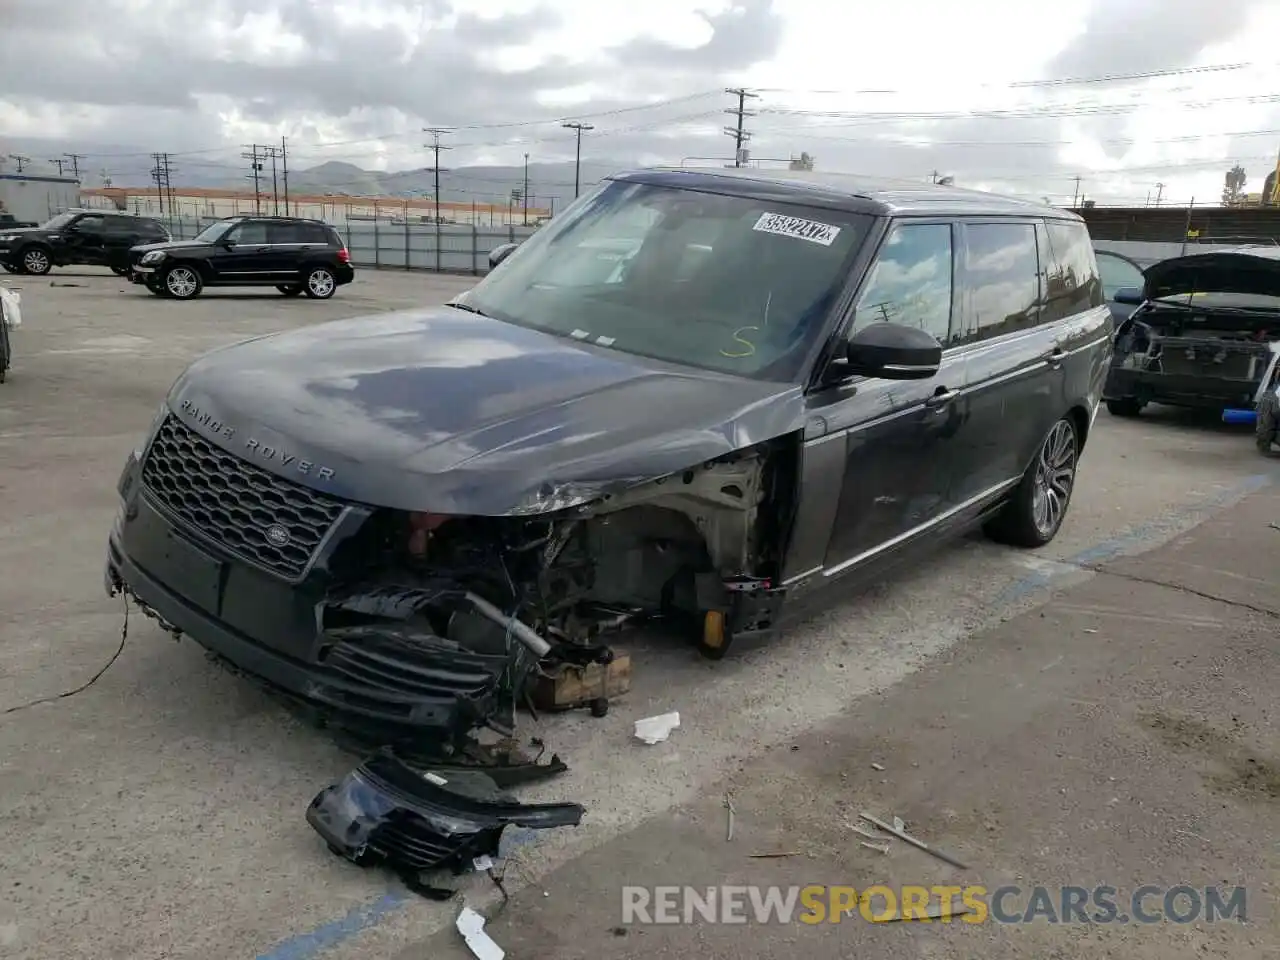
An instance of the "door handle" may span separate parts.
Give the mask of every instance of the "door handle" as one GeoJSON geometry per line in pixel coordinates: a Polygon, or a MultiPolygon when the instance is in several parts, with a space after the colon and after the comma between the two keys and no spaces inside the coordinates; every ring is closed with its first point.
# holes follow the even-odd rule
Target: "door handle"
{"type": "Polygon", "coordinates": [[[1066,356],[1066,352],[1059,346],[1042,356],[1042,360],[1050,366],[1055,368],[1061,365],[1066,356]]]}
{"type": "Polygon", "coordinates": [[[927,398],[924,402],[925,407],[936,410],[944,407],[959,395],[959,391],[950,389],[941,386],[934,394],[927,398]]]}

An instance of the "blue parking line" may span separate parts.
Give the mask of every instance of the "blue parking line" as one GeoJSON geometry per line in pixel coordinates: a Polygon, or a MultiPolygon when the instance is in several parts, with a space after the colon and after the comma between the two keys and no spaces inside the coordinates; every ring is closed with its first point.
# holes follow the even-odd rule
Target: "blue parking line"
{"type": "MultiPolygon", "coordinates": [[[[1250,477],[1209,498],[1185,506],[1154,520],[1135,527],[1118,536],[1103,540],[1060,562],[1064,566],[1077,568],[1107,560],[1143,544],[1175,532],[1193,518],[1222,508],[1269,485],[1273,481],[1270,474],[1258,474],[1250,477]]],[[[257,956],[256,960],[310,960],[377,924],[416,898],[402,889],[389,891],[377,899],[352,909],[343,917],[321,925],[312,930],[289,938],[257,956]]],[[[1050,584],[1059,574],[1037,572],[1005,588],[996,598],[995,606],[1011,604],[1050,584]]],[[[508,829],[503,836],[501,857],[508,856],[514,849],[534,843],[537,838],[537,831],[523,829],[508,829]]]]}

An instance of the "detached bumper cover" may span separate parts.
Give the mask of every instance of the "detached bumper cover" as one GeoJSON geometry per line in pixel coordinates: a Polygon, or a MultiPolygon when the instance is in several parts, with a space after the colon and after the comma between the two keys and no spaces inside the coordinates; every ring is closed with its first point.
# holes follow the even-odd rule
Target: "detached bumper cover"
{"type": "Polygon", "coordinates": [[[1219,408],[1226,406],[1252,406],[1261,379],[1254,380],[1166,373],[1114,367],[1109,372],[1104,391],[1104,400],[1132,399],[1190,407],[1219,408]]]}
{"type": "Polygon", "coordinates": [[[370,758],[336,784],[322,790],[308,807],[306,819],[334,852],[358,864],[382,862],[400,871],[424,871],[450,867],[459,871],[476,856],[496,856],[503,830],[510,825],[539,829],[578,825],[585,810],[578,804],[522,805],[496,787],[492,779],[479,772],[451,771],[446,775],[414,769],[388,751],[370,758]]]}

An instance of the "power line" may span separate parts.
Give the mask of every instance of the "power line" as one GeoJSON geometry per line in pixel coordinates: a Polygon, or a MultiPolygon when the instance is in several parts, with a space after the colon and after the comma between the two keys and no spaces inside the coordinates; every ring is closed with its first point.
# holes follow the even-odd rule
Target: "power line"
{"type": "Polygon", "coordinates": [[[746,110],[745,104],[748,98],[757,99],[759,95],[744,88],[726,88],[725,92],[737,97],[737,104],[736,108],[725,110],[728,114],[736,116],[736,127],[724,127],[724,132],[735,140],[734,168],[740,168],[745,158],[744,146],[752,134],[744,129],[745,118],[755,114],[746,110]]]}

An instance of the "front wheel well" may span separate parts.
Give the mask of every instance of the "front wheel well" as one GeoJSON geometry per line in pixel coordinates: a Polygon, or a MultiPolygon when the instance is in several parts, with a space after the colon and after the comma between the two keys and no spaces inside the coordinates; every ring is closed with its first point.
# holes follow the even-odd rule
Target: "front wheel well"
{"type": "Polygon", "coordinates": [[[1091,418],[1087,407],[1082,404],[1077,404],[1068,411],[1067,416],[1071,419],[1079,438],[1078,451],[1082,451],[1090,431],[1091,418]]]}

